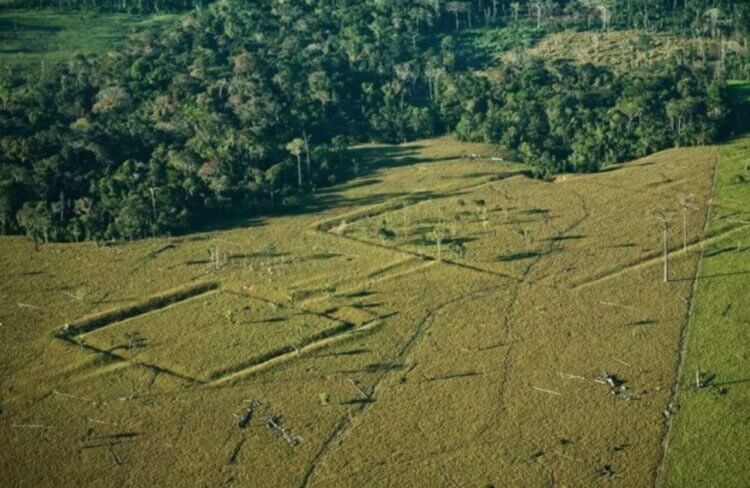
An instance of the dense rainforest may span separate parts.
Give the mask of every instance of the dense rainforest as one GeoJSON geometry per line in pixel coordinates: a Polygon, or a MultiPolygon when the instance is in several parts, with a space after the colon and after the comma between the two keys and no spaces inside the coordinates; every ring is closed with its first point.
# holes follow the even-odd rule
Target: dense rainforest
{"type": "Polygon", "coordinates": [[[539,2],[407,0],[220,0],[211,4],[165,0],[102,2],[86,0],[59,3],[65,7],[137,11],[190,10],[174,28],[138,34],[117,52],[99,56],[77,56],[65,64],[33,72],[0,71],[0,229],[4,233],[25,233],[37,240],[127,239],[181,232],[218,213],[255,214],[277,207],[299,207],[302,195],[352,175],[357,167],[346,147],[360,141],[401,142],[450,132],[465,140],[501,143],[543,178],[564,171],[588,172],[671,146],[707,144],[719,138],[726,112],[723,80],[747,69],[747,57],[727,56],[711,67],[685,54],[666,64],[617,73],[606,67],[560,61],[549,63],[530,59],[479,67],[471,64],[460,41],[463,30],[496,24],[520,31],[565,28],[608,30],[618,26],[650,29],[669,28],[712,39],[747,39],[749,10],[744,2],[695,0],[557,1],[539,2]]]}

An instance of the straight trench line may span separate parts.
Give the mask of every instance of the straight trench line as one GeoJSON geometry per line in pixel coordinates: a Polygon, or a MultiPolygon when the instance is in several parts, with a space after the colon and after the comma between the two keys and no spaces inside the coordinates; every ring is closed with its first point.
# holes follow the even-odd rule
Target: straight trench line
{"type": "MultiPolygon", "coordinates": [[[[98,347],[77,341],[75,337],[58,337],[58,339],[75,347],[79,347],[94,353],[103,355],[114,361],[123,363],[123,366],[143,367],[152,371],[166,374],[187,382],[195,384],[200,384],[204,383],[203,381],[192,377],[155,364],[133,360],[121,355],[102,349],[98,347]]],[[[108,370],[114,370],[119,369],[111,365],[103,366],[108,370]]],[[[94,376],[98,373],[96,371],[86,376],[94,376]]]]}
{"type": "Polygon", "coordinates": [[[676,191],[670,191],[669,188],[680,183],[682,183],[677,180],[663,186],[658,187],[654,189],[648,189],[640,187],[628,186],[624,186],[602,182],[589,182],[590,184],[604,188],[607,188],[621,191],[634,196],[639,195],[647,195],[659,198],[673,198],[680,193],[676,191]]]}
{"type": "MultiPolygon", "coordinates": [[[[680,334],[677,366],[667,409],[674,407],[679,399],[680,382],[682,378],[687,355],[689,334],[692,323],[702,268],[705,252],[705,247],[701,251],[691,292],[685,324],[680,334]]],[[[663,486],[665,482],[668,450],[677,411],[672,416],[665,419],[663,423],[663,431],[661,437],[661,456],[654,468],[653,475],[653,487],[663,486]]],[[[711,196],[713,196],[716,192],[720,161],[720,154],[717,152],[711,196]]],[[[704,228],[704,236],[710,228],[713,207],[709,206],[706,216],[706,222],[704,228]]],[[[734,229],[716,238],[723,237],[738,230],[742,230],[745,227],[734,229]]]]}
{"type": "MultiPolygon", "coordinates": [[[[574,286],[570,289],[576,290],[585,288],[625,274],[629,272],[649,267],[663,262],[663,257],[656,256],[616,271],[604,275],[589,281],[574,286]]],[[[702,261],[706,245],[720,242],[734,234],[746,229],[748,225],[742,225],[710,238],[701,240],[692,244],[687,247],[687,253],[697,249],[701,251],[701,259],[702,261]]],[[[670,256],[680,256],[685,254],[685,250],[681,247],[670,252],[670,256]]]]}
{"type": "Polygon", "coordinates": [[[221,292],[221,288],[217,288],[202,293],[190,296],[182,300],[176,301],[162,307],[157,307],[129,317],[119,320],[112,321],[87,331],[71,336],[75,339],[84,338],[92,334],[105,329],[123,324],[155,314],[183,305],[188,302],[199,299],[205,298],[221,292]]]}
{"type": "MultiPolygon", "coordinates": [[[[346,236],[336,236],[329,231],[334,227],[336,223],[350,218],[354,222],[367,218],[377,217],[389,212],[419,205],[430,200],[439,200],[450,198],[451,194],[440,197],[432,198],[416,201],[408,205],[402,205],[403,198],[396,197],[378,206],[358,210],[313,224],[310,228],[316,233],[334,237],[369,246],[396,252],[407,256],[419,258],[426,261],[435,261],[436,258],[417,252],[406,250],[399,247],[389,247],[362,239],[346,236]]],[[[503,173],[498,177],[479,183],[462,187],[457,187],[445,190],[448,192],[472,191],[492,186],[497,183],[511,179],[526,177],[522,171],[514,171],[503,173]]],[[[519,278],[505,273],[490,270],[469,264],[444,259],[439,262],[447,265],[513,280],[519,280],[519,278]]],[[[414,195],[419,197],[418,193],[414,195]]]]}
{"type": "MultiPolygon", "coordinates": [[[[81,347],[107,357],[115,362],[79,377],[84,379],[131,366],[142,367],[170,375],[179,379],[206,386],[219,386],[243,377],[263,371],[278,364],[283,364],[305,354],[374,329],[383,324],[382,318],[376,317],[361,327],[344,331],[308,344],[297,351],[288,352],[214,380],[207,382],[172,371],[153,364],[138,362],[128,358],[79,341],[91,333],[181,305],[190,300],[201,298],[217,293],[220,289],[212,289],[174,302],[162,307],[157,307],[121,320],[115,320],[74,336],[59,338],[69,344],[81,347]]],[[[403,261],[395,264],[396,273],[388,273],[388,267],[384,268],[385,273],[376,277],[375,281],[379,282],[414,273],[436,264],[438,261],[429,256],[396,248],[392,248],[363,240],[342,236],[341,238],[368,246],[382,248],[409,257],[403,261]],[[402,269],[397,269],[415,258],[422,260],[425,264],[412,266],[402,269]]],[[[327,229],[340,219],[353,218],[360,220],[403,208],[402,199],[395,198],[377,208],[359,210],[320,222],[312,225],[312,231],[335,238],[327,229]]],[[[491,186],[501,181],[525,176],[519,171],[513,171],[480,183],[446,190],[455,192],[460,191],[471,191],[491,186]]],[[[512,276],[444,259],[441,263],[461,268],[511,279],[517,279],[512,276]]],[[[417,206],[426,200],[420,200],[406,206],[417,206]]],[[[343,323],[337,318],[325,316],[325,318],[343,323]]],[[[299,310],[304,313],[315,313],[308,310],[299,310]]],[[[310,298],[309,302],[314,302],[316,298],[310,298]]]]}
{"type": "Polygon", "coordinates": [[[404,208],[416,206],[431,200],[440,200],[451,197],[453,192],[461,192],[477,190],[510,179],[526,177],[523,170],[502,173],[496,177],[492,177],[486,181],[481,182],[465,186],[458,186],[444,189],[447,195],[431,198],[420,199],[407,205],[403,205],[404,198],[413,197],[419,198],[423,192],[417,192],[401,197],[395,197],[383,203],[362,209],[356,210],[320,221],[310,226],[316,231],[326,233],[343,220],[352,219],[353,222],[367,218],[377,217],[389,212],[404,208]]]}
{"type": "MultiPolygon", "coordinates": [[[[394,279],[421,271],[437,264],[437,261],[431,261],[421,260],[414,257],[410,257],[401,261],[376,270],[361,279],[351,279],[343,281],[338,285],[344,287],[336,293],[335,297],[341,297],[362,290],[362,285],[371,285],[386,282],[394,279]]],[[[325,301],[329,298],[323,293],[317,293],[304,299],[299,302],[301,306],[307,306],[325,301]]],[[[343,305],[341,308],[345,306],[354,306],[352,305],[343,305]]]]}
{"type": "Polygon", "coordinates": [[[341,239],[346,239],[350,241],[369,246],[384,249],[418,258],[428,262],[433,261],[439,262],[445,265],[455,267],[461,269],[468,270],[484,274],[517,281],[522,278],[504,273],[490,270],[466,263],[463,263],[447,259],[438,259],[428,255],[406,250],[399,248],[393,248],[365,240],[352,237],[345,236],[341,239]]]}
{"type": "Polygon", "coordinates": [[[360,327],[353,330],[347,330],[320,340],[312,342],[296,351],[287,352],[241,370],[234,372],[205,384],[205,386],[212,387],[221,386],[235,381],[242,378],[262,372],[274,366],[282,364],[298,359],[304,355],[326,347],[332,344],[356,337],[362,334],[376,329],[385,322],[381,319],[377,318],[360,327]]]}

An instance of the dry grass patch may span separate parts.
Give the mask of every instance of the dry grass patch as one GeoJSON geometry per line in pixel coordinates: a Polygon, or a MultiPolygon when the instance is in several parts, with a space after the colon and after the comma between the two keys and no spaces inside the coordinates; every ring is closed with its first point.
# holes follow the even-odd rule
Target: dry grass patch
{"type": "MultiPolygon", "coordinates": [[[[533,46],[519,53],[507,53],[501,58],[507,62],[520,57],[537,57],[550,60],[569,59],[577,63],[588,63],[607,66],[621,72],[644,66],[651,66],[669,61],[676,56],[687,57],[689,53],[697,61],[715,62],[720,58],[719,43],[708,39],[688,39],[666,34],[647,35],[639,31],[626,30],[605,32],[563,32],[550,34],[533,46]]],[[[733,43],[728,48],[742,50],[742,46],[733,43]]]]}
{"type": "MultiPolygon", "coordinates": [[[[677,362],[677,352],[698,255],[681,252],[679,194],[692,192],[698,207],[709,200],[713,148],[672,150],[597,175],[567,176],[551,184],[524,178],[522,166],[491,159],[501,157],[493,147],[458,143],[446,138],[397,146],[367,146],[356,149],[363,177],[320,194],[318,210],[253,222],[227,230],[105,247],[86,244],[35,247],[21,238],[2,238],[0,255],[9,278],[0,283],[0,370],[3,374],[2,416],[7,442],[0,454],[0,468],[9,481],[47,484],[166,484],[178,477],[198,486],[224,484],[286,486],[485,485],[592,484],[612,477],[630,486],[649,483],[658,464],[665,409],[677,362]],[[221,289],[109,325],[78,337],[122,359],[59,341],[53,334],[63,324],[111,309],[127,309],[171,289],[207,282],[218,282],[221,289]],[[659,210],[672,214],[670,283],[662,283],[659,255],[661,235],[653,220],[659,210]],[[435,239],[437,226],[446,226],[439,261],[435,239]],[[167,369],[211,384],[201,385],[165,373],[167,369]],[[238,425],[252,403],[256,407],[246,426],[238,425]],[[253,369],[258,362],[270,359],[268,368],[253,369]],[[284,431],[269,427],[269,417],[284,431]]],[[[688,238],[694,247],[699,240],[705,213],[696,210],[689,221],[688,238]]]]}

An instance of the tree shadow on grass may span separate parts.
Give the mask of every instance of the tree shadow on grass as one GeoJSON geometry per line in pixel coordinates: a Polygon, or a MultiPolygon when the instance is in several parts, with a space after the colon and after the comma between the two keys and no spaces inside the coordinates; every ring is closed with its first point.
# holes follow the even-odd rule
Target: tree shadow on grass
{"type": "Polygon", "coordinates": [[[416,195],[413,191],[390,192],[369,195],[362,197],[348,198],[343,195],[344,191],[375,185],[383,181],[376,176],[383,171],[398,168],[419,164],[442,162],[459,160],[461,156],[451,156],[436,158],[418,157],[420,151],[427,146],[421,145],[395,146],[380,145],[376,146],[356,147],[349,150],[353,160],[357,162],[359,170],[356,174],[351,174],[352,181],[316,191],[314,194],[307,196],[305,203],[301,208],[292,211],[288,213],[301,213],[318,212],[341,206],[360,206],[373,205],[401,197],[409,198],[411,204],[424,199],[435,198],[443,198],[454,194],[430,192],[422,192],[416,195]]]}
{"type": "Polygon", "coordinates": [[[587,236],[579,235],[571,235],[569,236],[557,236],[545,239],[542,239],[542,241],[547,242],[557,242],[573,240],[579,240],[587,238],[585,237],[587,236]]]}
{"type": "Polygon", "coordinates": [[[709,275],[702,275],[695,278],[691,277],[685,278],[670,279],[670,281],[678,282],[691,281],[697,279],[698,281],[710,279],[715,279],[734,276],[746,275],[750,275],[750,270],[744,270],[742,271],[731,272],[723,273],[717,273],[709,275]]]}
{"type": "MultiPolygon", "coordinates": [[[[264,258],[268,259],[286,257],[291,256],[291,254],[287,252],[267,252],[262,251],[251,253],[229,254],[224,257],[227,261],[235,261],[260,258],[264,258]]],[[[193,259],[185,261],[186,266],[207,265],[211,263],[210,259],[193,259]]],[[[310,256],[310,259],[322,259],[318,255],[310,256]]],[[[335,257],[335,255],[331,255],[331,257],[335,257]]]]}
{"type": "MultiPolygon", "coordinates": [[[[317,189],[311,193],[297,195],[301,201],[299,205],[292,207],[272,207],[265,205],[259,205],[229,213],[225,210],[206,214],[194,222],[192,228],[185,233],[200,233],[193,238],[201,238],[202,233],[242,228],[264,226],[266,220],[275,217],[305,215],[324,212],[333,208],[374,206],[399,198],[408,199],[409,205],[431,199],[441,199],[464,194],[459,190],[448,192],[414,191],[410,189],[378,193],[374,192],[359,196],[348,196],[344,193],[352,189],[378,185],[382,181],[377,175],[383,171],[412,165],[459,160],[461,156],[449,156],[437,158],[427,158],[418,156],[426,146],[417,144],[409,145],[382,145],[350,148],[350,154],[357,163],[358,171],[343,175],[340,183],[333,186],[317,189]]],[[[507,177],[518,173],[517,171],[501,175],[507,177]]]]}
{"type": "Polygon", "coordinates": [[[745,379],[735,380],[725,381],[713,383],[714,386],[720,386],[735,385],[739,384],[750,383],[750,378],[743,378],[745,379]]]}
{"type": "Polygon", "coordinates": [[[368,297],[376,294],[377,293],[367,290],[361,290],[353,292],[343,295],[341,295],[345,298],[359,298],[368,297]]]}
{"type": "Polygon", "coordinates": [[[364,354],[371,352],[371,350],[366,348],[359,348],[357,349],[347,350],[343,351],[326,353],[322,354],[318,354],[317,357],[343,357],[354,356],[364,354]]]}
{"type": "Polygon", "coordinates": [[[704,258],[710,258],[718,256],[727,253],[735,251],[737,251],[737,247],[726,247],[728,248],[714,249],[710,250],[706,252],[705,251],[704,258]]]}
{"type": "Polygon", "coordinates": [[[62,31],[64,27],[52,25],[36,24],[31,24],[20,21],[16,21],[6,17],[0,17],[0,40],[13,40],[17,34],[21,35],[25,32],[30,32],[39,33],[43,32],[50,33],[54,33],[62,31]]]}
{"type": "Polygon", "coordinates": [[[468,372],[460,373],[425,378],[422,383],[434,382],[439,381],[457,379],[461,379],[478,376],[482,375],[482,373],[475,371],[468,372]]]}
{"type": "Polygon", "coordinates": [[[521,252],[512,254],[499,256],[499,257],[495,259],[499,262],[511,262],[540,257],[542,255],[537,252],[521,252]]]}
{"type": "Polygon", "coordinates": [[[382,363],[374,363],[364,366],[363,368],[355,370],[347,370],[339,371],[338,373],[352,374],[357,373],[368,373],[389,372],[396,371],[404,369],[404,365],[400,364],[382,363]]]}
{"type": "Polygon", "coordinates": [[[532,208],[530,209],[524,209],[519,211],[520,214],[533,215],[543,215],[549,213],[550,209],[538,208],[532,208]]]}
{"type": "Polygon", "coordinates": [[[607,246],[603,247],[606,249],[616,249],[633,248],[637,247],[637,243],[624,243],[626,244],[622,244],[607,246]]]}
{"type": "Polygon", "coordinates": [[[656,320],[650,319],[645,319],[647,320],[642,320],[631,322],[630,322],[624,325],[627,327],[634,327],[643,326],[654,325],[658,323],[656,320]]]}
{"type": "Polygon", "coordinates": [[[372,398],[367,397],[369,398],[364,398],[356,399],[340,402],[340,405],[358,405],[374,403],[376,401],[372,398]]]}

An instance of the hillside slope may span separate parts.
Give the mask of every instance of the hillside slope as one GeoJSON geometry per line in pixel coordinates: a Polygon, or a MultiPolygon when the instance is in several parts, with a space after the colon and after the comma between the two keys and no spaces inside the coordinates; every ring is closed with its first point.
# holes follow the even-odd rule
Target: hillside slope
{"type": "Polygon", "coordinates": [[[158,484],[213,485],[229,482],[257,486],[383,486],[391,484],[532,485],[552,482],[582,486],[610,476],[629,486],[642,486],[654,477],[661,459],[662,413],[668,405],[685,317],[704,227],[703,211],[688,219],[686,254],[678,231],[671,236],[670,283],[661,282],[660,234],[654,215],[665,210],[678,222],[680,194],[692,192],[698,205],[708,202],[717,148],[675,149],[596,175],[568,175],[550,183],[529,179],[524,166],[491,160],[500,156],[493,148],[440,139],[398,146],[371,146],[355,149],[367,176],[319,195],[321,207],[309,213],[249,222],[247,227],[105,247],[83,244],[35,246],[22,238],[2,238],[0,258],[7,277],[1,284],[2,428],[7,447],[0,452],[0,467],[9,482],[19,484],[158,484]]]}

